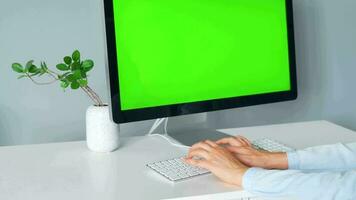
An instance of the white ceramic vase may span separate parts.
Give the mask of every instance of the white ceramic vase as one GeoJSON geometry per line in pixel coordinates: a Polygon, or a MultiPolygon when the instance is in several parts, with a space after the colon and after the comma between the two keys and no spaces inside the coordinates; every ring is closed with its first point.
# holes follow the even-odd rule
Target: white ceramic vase
{"type": "Polygon", "coordinates": [[[87,109],[86,116],[86,135],[87,145],[90,150],[96,152],[100,152],[104,153],[111,152],[115,150],[119,147],[120,143],[119,138],[119,125],[114,123],[110,118],[109,106],[91,106],[87,109]]]}

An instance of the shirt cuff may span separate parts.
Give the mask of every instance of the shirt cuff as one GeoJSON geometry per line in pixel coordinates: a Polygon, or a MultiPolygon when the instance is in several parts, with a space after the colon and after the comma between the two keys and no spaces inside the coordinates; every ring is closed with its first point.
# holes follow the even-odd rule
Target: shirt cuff
{"type": "Polygon", "coordinates": [[[242,185],[243,189],[249,191],[253,191],[253,187],[255,184],[254,185],[255,179],[255,177],[258,172],[263,171],[263,169],[259,168],[251,168],[247,170],[243,176],[242,181],[242,185]]]}
{"type": "Polygon", "coordinates": [[[289,152],[287,153],[288,161],[288,168],[291,169],[297,170],[300,169],[300,161],[297,151],[293,151],[295,152],[289,152]]]}

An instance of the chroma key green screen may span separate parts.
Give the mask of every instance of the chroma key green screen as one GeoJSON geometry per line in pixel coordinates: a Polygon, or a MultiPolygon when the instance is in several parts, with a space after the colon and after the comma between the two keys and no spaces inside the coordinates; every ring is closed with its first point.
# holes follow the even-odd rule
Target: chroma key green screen
{"type": "Polygon", "coordinates": [[[119,78],[121,110],[128,110],[176,104],[228,98],[291,90],[290,80],[286,9],[285,0],[113,0],[114,6],[114,16],[119,78]]]}

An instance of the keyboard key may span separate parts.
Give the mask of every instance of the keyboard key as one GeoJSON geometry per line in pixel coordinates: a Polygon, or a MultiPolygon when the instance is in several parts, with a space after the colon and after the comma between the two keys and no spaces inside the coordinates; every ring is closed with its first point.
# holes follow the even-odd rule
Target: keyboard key
{"type": "Polygon", "coordinates": [[[255,149],[268,151],[271,152],[287,152],[294,151],[296,150],[292,148],[282,144],[274,140],[269,139],[265,138],[261,139],[259,139],[252,142],[252,144],[255,149]]]}
{"type": "Polygon", "coordinates": [[[164,161],[162,161],[154,163],[147,164],[146,166],[160,174],[169,180],[174,182],[198,176],[209,173],[210,172],[204,169],[192,166],[184,162],[183,157],[181,158],[176,158],[164,161]]]}

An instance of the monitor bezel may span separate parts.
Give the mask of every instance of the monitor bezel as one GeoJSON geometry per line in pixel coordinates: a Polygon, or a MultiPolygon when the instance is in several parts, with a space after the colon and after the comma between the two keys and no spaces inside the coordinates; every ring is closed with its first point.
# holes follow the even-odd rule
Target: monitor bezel
{"type": "Polygon", "coordinates": [[[130,110],[121,110],[118,69],[115,34],[113,4],[113,0],[104,0],[105,21],[106,31],[107,55],[108,59],[107,70],[110,86],[110,98],[111,114],[112,120],[116,123],[125,123],[152,119],[198,113],[215,111],[242,107],[286,101],[294,100],[298,97],[297,86],[296,65],[294,31],[293,10],[293,4],[292,0],[286,0],[286,5],[288,37],[290,70],[290,81],[291,89],[288,91],[277,92],[238,97],[203,101],[190,103],[186,103],[146,108],[130,110]]]}

